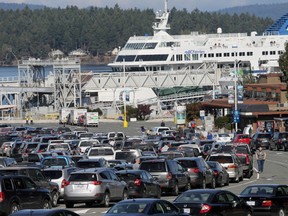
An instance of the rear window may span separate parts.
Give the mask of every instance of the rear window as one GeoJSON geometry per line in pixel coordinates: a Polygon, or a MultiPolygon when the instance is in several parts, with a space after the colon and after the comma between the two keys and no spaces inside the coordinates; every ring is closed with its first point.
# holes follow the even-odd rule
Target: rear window
{"type": "Polygon", "coordinates": [[[101,164],[100,163],[95,161],[96,162],[82,161],[78,161],[77,163],[77,167],[85,169],[86,168],[92,168],[101,167],[101,164]]]}
{"type": "Polygon", "coordinates": [[[196,161],[190,160],[178,160],[179,164],[180,163],[182,167],[187,168],[194,168],[198,167],[196,161]]]}
{"type": "Polygon", "coordinates": [[[207,202],[209,198],[211,195],[211,193],[199,192],[195,192],[191,191],[191,192],[182,193],[175,201],[177,204],[177,202],[192,203],[203,203],[207,202]]]}
{"type": "Polygon", "coordinates": [[[149,162],[145,163],[141,163],[140,167],[139,168],[139,169],[148,171],[149,172],[166,172],[166,167],[164,162],[149,162]]]}
{"type": "Polygon", "coordinates": [[[97,181],[97,175],[94,173],[74,173],[76,174],[71,174],[71,175],[69,179],[70,183],[72,181],[97,181]]]}
{"type": "Polygon", "coordinates": [[[27,161],[30,162],[40,162],[41,160],[37,154],[28,154],[27,161]]]}
{"type": "Polygon", "coordinates": [[[265,186],[250,186],[252,187],[248,187],[244,189],[241,193],[241,195],[263,195],[268,194],[272,195],[274,190],[274,188],[273,187],[265,186]]]}
{"type": "Polygon", "coordinates": [[[122,159],[127,161],[128,162],[134,162],[136,158],[137,157],[135,152],[131,151],[122,151],[120,152],[116,152],[115,157],[115,159],[121,160],[122,159]]]}
{"type": "Polygon", "coordinates": [[[51,179],[58,179],[62,177],[62,171],[60,170],[44,170],[44,172],[45,176],[51,179]]]}
{"type": "Polygon", "coordinates": [[[27,145],[27,149],[35,149],[38,145],[38,143],[34,144],[29,144],[27,145]]]}
{"type": "Polygon", "coordinates": [[[271,138],[271,134],[258,134],[258,138],[266,138],[270,139],[271,138]]]}
{"type": "Polygon", "coordinates": [[[112,149],[104,149],[98,148],[100,149],[91,149],[89,153],[89,156],[93,156],[106,155],[114,155],[114,153],[112,149]]]}
{"type": "Polygon", "coordinates": [[[45,166],[67,166],[67,163],[65,159],[63,158],[48,158],[44,159],[44,160],[42,164],[45,166]]]}
{"type": "Polygon", "coordinates": [[[138,178],[140,178],[140,176],[136,174],[132,173],[117,173],[117,176],[121,177],[124,181],[129,181],[129,180],[133,181],[137,179],[138,178]]]}
{"type": "Polygon", "coordinates": [[[209,159],[209,161],[216,161],[220,163],[233,163],[233,160],[231,156],[211,156],[209,159]]]}

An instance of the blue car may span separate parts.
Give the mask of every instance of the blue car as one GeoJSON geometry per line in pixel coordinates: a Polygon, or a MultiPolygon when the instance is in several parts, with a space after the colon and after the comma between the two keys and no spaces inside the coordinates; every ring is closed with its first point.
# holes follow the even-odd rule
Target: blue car
{"type": "Polygon", "coordinates": [[[140,199],[132,199],[124,200],[119,202],[109,209],[105,215],[103,216],[118,216],[131,215],[136,216],[155,215],[155,214],[163,216],[185,216],[189,215],[185,213],[181,213],[180,209],[168,201],[159,199],[138,198],[140,199]]]}

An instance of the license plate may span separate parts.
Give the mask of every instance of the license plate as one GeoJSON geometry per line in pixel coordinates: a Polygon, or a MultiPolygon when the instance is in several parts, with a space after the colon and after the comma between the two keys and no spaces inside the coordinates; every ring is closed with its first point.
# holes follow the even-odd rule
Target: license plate
{"type": "Polygon", "coordinates": [[[247,201],[246,203],[251,206],[255,206],[255,201],[247,201]]]}
{"type": "Polygon", "coordinates": [[[75,189],[80,190],[84,189],[85,187],[85,185],[75,185],[75,189]]]}
{"type": "Polygon", "coordinates": [[[190,213],[190,209],[189,208],[185,208],[183,209],[184,213],[190,213]]]}

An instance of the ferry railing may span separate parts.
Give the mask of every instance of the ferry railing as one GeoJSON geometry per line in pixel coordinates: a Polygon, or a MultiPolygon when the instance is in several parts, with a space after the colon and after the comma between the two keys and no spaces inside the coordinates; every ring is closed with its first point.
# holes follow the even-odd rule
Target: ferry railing
{"type": "Polygon", "coordinates": [[[14,76],[10,77],[0,77],[0,83],[9,83],[13,82],[17,83],[18,81],[18,76],[14,76]]]}

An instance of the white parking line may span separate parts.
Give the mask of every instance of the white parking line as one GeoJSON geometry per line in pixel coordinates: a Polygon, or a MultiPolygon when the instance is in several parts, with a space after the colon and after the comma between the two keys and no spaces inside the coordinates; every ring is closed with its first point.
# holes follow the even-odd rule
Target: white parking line
{"type": "Polygon", "coordinates": [[[82,210],[81,210],[73,211],[78,214],[83,214],[87,213],[90,209],[84,209],[82,210]]]}

